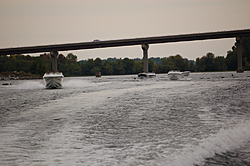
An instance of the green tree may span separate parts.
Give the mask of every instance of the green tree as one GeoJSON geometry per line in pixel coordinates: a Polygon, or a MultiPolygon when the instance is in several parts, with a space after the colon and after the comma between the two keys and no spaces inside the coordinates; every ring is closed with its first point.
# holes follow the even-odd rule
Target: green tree
{"type": "Polygon", "coordinates": [[[183,70],[189,70],[189,60],[185,58],[184,61],[184,68],[181,70],[185,71],[183,70]]]}
{"type": "Polygon", "coordinates": [[[122,60],[118,59],[116,59],[113,63],[113,71],[115,75],[124,74],[125,74],[125,72],[123,66],[122,60]]]}
{"type": "Polygon", "coordinates": [[[8,60],[8,56],[6,55],[1,55],[0,58],[0,72],[2,72],[7,71],[3,68],[6,68],[4,66],[5,64],[8,60]]]}
{"type": "Polygon", "coordinates": [[[237,52],[235,51],[229,51],[228,50],[226,59],[227,69],[230,70],[235,70],[233,71],[237,70],[237,52]]]}
{"type": "Polygon", "coordinates": [[[161,61],[161,72],[168,72],[169,70],[168,62],[167,58],[162,58],[161,61]]]}
{"type": "Polygon", "coordinates": [[[174,60],[174,56],[171,56],[167,58],[162,58],[162,72],[167,72],[171,70],[176,70],[180,68],[176,67],[174,60]]]}
{"type": "Polygon", "coordinates": [[[104,63],[104,65],[102,73],[108,75],[112,75],[113,73],[113,66],[112,62],[111,62],[108,60],[107,59],[104,63]]]}
{"type": "Polygon", "coordinates": [[[96,71],[99,72],[101,71],[99,70],[102,69],[102,60],[100,58],[96,58],[94,61],[94,66],[100,69],[98,70],[100,71],[96,71]]]}
{"type": "Polygon", "coordinates": [[[15,71],[15,67],[12,61],[8,61],[4,63],[3,67],[3,71],[10,71],[8,72],[12,71],[15,71]]]}
{"type": "Polygon", "coordinates": [[[208,54],[207,52],[205,59],[204,58],[205,63],[204,61],[206,68],[205,66],[205,71],[214,71],[214,66],[213,68],[214,62],[214,54],[209,52],[208,54]]]}
{"type": "Polygon", "coordinates": [[[182,57],[182,55],[181,57],[178,53],[177,55],[172,57],[172,59],[169,58],[169,60],[171,60],[174,65],[176,70],[185,70],[185,68],[184,59],[182,57]]]}
{"type": "Polygon", "coordinates": [[[188,70],[193,71],[195,71],[195,67],[194,62],[190,62],[189,65],[188,70]]]}
{"type": "Polygon", "coordinates": [[[226,61],[225,63],[225,58],[222,56],[217,56],[214,60],[213,65],[214,69],[212,70],[217,71],[223,71],[227,70],[226,61]]]}
{"type": "Polygon", "coordinates": [[[69,53],[66,57],[67,59],[77,61],[77,56],[72,53],[69,53]]]}
{"type": "Polygon", "coordinates": [[[150,59],[148,59],[148,71],[151,72],[156,71],[156,63],[155,63],[150,59]]]}
{"type": "Polygon", "coordinates": [[[135,73],[138,73],[143,72],[143,62],[140,60],[136,61],[135,62],[134,69],[135,73]]]}
{"type": "Polygon", "coordinates": [[[41,59],[38,63],[37,70],[37,74],[40,74],[38,75],[43,76],[46,71],[46,69],[45,65],[41,59]]]}
{"type": "MultiPolygon", "coordinates": [[[[244,37],[242,40],[242,65],[244,70],[248,70],[249,69],[250,55],[250,37],[244,37]]],[[[237,56],[237,47],[236,42],[233,47],[232,45],[232,50],[229,50],[227,53],[226,59],[227,69],[230,70],[237,70],[237,65],[238,61],[237,56]]]]}
{"type": "Polygon", "coordinates": [[[125,73],[126,74],[130,74],[134,73],[134,67],[135,63],[132,59],[126,58],[125,57],[122,61],[123,66],[125,73]]]}
{"type": "Polygon", "coordinates": [[[92,70],[91,68],[90,74],[91,72],[91,75],[95,75],[96,73],[101,71],[100,68],[95,66],[92,70]]]}
{"type": "Polygon", "coordinates": [[[65,64],[63,66],[62,65],[60,70],[63,72],[64,76],[71,76],[69,64],[67,63],[65,64]]]}
{"type": "Polygon", "coordinates": [[[80,75],[81,71],[81,69],[79,65],[75,62],[76,63],[70,63],[69,67],[69,71],[71,76],[75,76],[80,75]]]}
{"type": "Polygon", "coordinates": [[[84,71],[85,75],[93,75],[91,72],[91,70],[95,67],[95,63],[93,59],[88,59],[88,60],[84,65],[85,67],[81,68],[85,70],[84,71]]]}
{"type": "Polygon", "coordinates": [[[200,71],[206,71],[206,62],[207,64],[206,60],[206,56],[202,56],[202,58],[200,60],[200,71]]]}
{"type": "Polygon", "coordinates": [[[200,71],[201,65],[199,56],[197,59],[196,57],[195,65],[195,69],[196,71],[200,71]]]}

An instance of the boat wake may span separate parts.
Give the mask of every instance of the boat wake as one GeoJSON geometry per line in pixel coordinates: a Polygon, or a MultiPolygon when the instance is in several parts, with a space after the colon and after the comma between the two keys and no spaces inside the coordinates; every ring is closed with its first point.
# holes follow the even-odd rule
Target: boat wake
{"type": "Polygon", "coordinates": [[[112,82],[108,82],[96,83],[85,80],[64,80],[63,87],[66,88],[80,88],[87,87],[98,86],[108,84],[112,82]]]}
{"type": "Polygon", "coordinates": [[[40,81],[29,81],[25,82],[21,82],[20,84],[14,84],[10,86],[9,87],[9,88],[14,89],[43,89],[44,87],[44,83],[40,81]]]}
{"type": "Polygon", "coordinates": [[[173,163],[171,165],[179,166],[184,165],[188,166],[189,164],[190,166],[197,165],[202,165],[204,164],[206,159],[214,156],[217,154],[223,154],[228,151],[232,151],[243,146],[247,144],[250,139],[250,132],[249,128],[250,124],[250,121],[245,121],[247,122],[242,122],[229,129],[222,129],[216,134],[211,135],[207,138],[200,141],[198,146],[191,145],[187,146],[183,150],[180,154],[175,154],[173,157],[175,158],[173,163]]]}

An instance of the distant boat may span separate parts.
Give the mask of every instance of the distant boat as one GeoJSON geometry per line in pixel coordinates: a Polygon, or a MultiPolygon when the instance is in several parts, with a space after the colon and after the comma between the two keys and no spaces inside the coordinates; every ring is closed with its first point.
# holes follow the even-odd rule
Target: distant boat
{"type": "Polygon", "coordinates": [[[190,72],[191,71],[186,71],[182,72],[182,77],[189,76],[190,72]]]}
{"type": "Polygon", "coordinates": [[[153,72],[149,73],[143,72],[144,73],[139,73],[138,76],[140,78],[152,78],[156,77],[156,74],[153,72]]]}
{"type": "Polygon", "coordinates": [[[95,76],[97,77],[101,77],[101,72],[96,72],[95,76]]]}
{"type": "Polygon", "coordinates": [[[64,76],[63,75],[61,72],[48,72],[44,74],[43,78],[45,82],[46,86],[46,88],[51,89],[53,89],[62,88],[62,84],[64,76]]]}
{"type": "Polygon", "coordinates": [[[187,71],[181,72],[178,70],[172,70],[167,73],[169,74],[167,74],[169,79],[172,80],[178,80],[184,77],[185,77],[189,76],[190,72],[191,71],[187,71]]]}

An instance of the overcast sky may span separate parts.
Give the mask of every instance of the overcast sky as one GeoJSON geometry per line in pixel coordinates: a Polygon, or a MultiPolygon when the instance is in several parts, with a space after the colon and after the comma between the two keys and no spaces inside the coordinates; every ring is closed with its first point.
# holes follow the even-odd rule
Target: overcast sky
{"type": "MultiPolygon", "coordinates": [[[[96,39],[103,40],[108,40],[171,35],[220,31],[244,29],[250,29],[250,0],[0,0],[0,48],[56,44],[84,42],[96,39]]],[[[198,41],[177,43],[155,44],[149,46],[149,57],[167,57],[173,55],[179,54],[183,57],[193,60],[204,55],[209,52],[213,53],[217,56],[226,56],[227,52],[235,44],[235,39],[220,39],[218,40],[198,41]]],[[[62,52],[65,56],[69,53],[74,53],[80,60],[92,58],[98,58],[105,59],[109,57],[124,58],[143,58],[141,46],[130,46],[128,47],[108,48],[62,52]]]]}

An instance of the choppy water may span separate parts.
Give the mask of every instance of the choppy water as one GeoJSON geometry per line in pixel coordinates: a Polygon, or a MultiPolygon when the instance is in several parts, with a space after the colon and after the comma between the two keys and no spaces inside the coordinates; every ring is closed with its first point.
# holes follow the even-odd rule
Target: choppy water
{"type": "Polygon", "coordinates": [[[188,78],[180,81],[170,81],[164,73],[153,79],[139,79],[135,76],[102,76],[101,78],[89,77],[65,78],[62,89],[48,90],[44,88],[43,80],[29,81],[12,81],[10,86],[0,85],[0,124],[0,165],[113,165],[153,165],[160,166],[173,165],[186,166],[197,165],[201,166],[224,165],[250,165],[250,71],[240,74],[233,72],[226,72],[222,73],[191,73],[188,78]]]}

